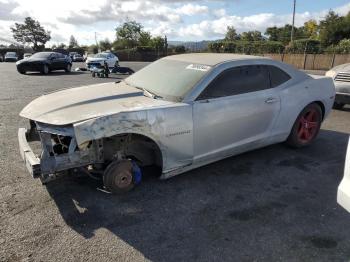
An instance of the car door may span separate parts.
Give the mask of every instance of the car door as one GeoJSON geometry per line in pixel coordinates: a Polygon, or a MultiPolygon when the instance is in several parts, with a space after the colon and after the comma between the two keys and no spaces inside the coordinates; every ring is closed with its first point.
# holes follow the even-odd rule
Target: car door
{"type": "Polygon", "coordinates": [[[271,86],[267,66],[261,65],[249,65],[230,68],[222,72],[206,87],[193,104],[194,138],[194,162],[206,161],[245,151],[254,148],[259,147],[269,135],[271,129],[280,109],[280,98],[278,94],[271,86]]]}
{"type": "Polygon", "coordinates": [[[49,58],[50,60],[50,68],[51,70],[55,70],[59,69],[59,63],[57,55],[58,54],[52,53],[49,58]]]}
{"type": "Polygon", "coordinates": [[[65,69],[66,67],[67,62],[66,61],[66,56],[62,54],[58,54],[58,68],[61,69],[65,69]]]}

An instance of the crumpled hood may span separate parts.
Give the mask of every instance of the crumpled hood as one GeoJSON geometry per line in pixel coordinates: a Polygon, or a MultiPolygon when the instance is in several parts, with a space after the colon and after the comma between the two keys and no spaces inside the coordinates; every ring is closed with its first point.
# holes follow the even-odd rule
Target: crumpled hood
{"type": "Polygon", "coordinates": [[[143,91],[127,85],[123,82],[117,83],[111,83],[106,83],[67,89],[44,95],[34,100],[30,103],[20,112],[20,116],[39,122],[56,125],[64,125],[71,124],[89,119],[107,115],[111,115],[121,112],[137,110],[154,107],[158,107],[170,105],[175,103],[169,101],[159,100],[144,96],[143,91]]]}

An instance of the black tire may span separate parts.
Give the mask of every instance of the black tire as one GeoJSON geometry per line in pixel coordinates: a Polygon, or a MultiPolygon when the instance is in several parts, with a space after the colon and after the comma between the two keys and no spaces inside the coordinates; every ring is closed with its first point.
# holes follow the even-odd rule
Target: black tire
{"type": "Polygon", "coordinates": [[[26,71],[20,70],[17,71],[21,74],[26,74],[26,71]]]}
{"type": "Polygon", "coordinates": [[[46,64],[44,64],[41,71],[42,74],[47,75],[49,72],[50,71],[48,65],[46,64]]]}
{"type": "Polygon", "coordinates": [[[68,63],[66,66],[66,68],[64,69],[66,73],[72,72],[71,71],[71,69],[72,65],[68,63]]]}
{"type": "Polygon", "coordinates": [[[94,77],[96,77],[96,73],[94,72],[92,72],[92,77],[96,78],[94,77]]]}
{"type": "Polygon", "coordinates": [[[289,146],[296,148],[307,146],[313,143],[319,132],[322,121],[322,110],[320,106],[316,103],[312,103],[305,107],[302,111],[298,116],[293,126],[290,134],[286,141],[289,146]],[[313,120],[305,120],[310,116],[312,111],[313,120]]]}
{"type": "Polygon", "coordinates": [[[334,102],[333,107],[333,109],[341,110],[343,108],[345,104],[337,102],[334,102]]]}
{"type": "Polygon", "coordinates": [[[114,194],[120,194],[125,193],[129,191],[134,188],[135,182],[133,176],[133,168],[131,160],[123,160],[119,161],[115,161],[110,164],[109,165],[104,172],[103,177],[103,182],[106,189],[110,192],[114,194]]]}

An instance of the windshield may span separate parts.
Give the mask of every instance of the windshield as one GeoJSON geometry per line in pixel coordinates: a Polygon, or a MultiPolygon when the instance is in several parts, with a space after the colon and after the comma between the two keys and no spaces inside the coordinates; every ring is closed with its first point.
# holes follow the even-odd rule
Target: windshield
{"type": "Polygon", "coordinates": [[[161,59],[145,67],[129,77],[125,79],[126,83],[132,86],[144,89],[156,95],[172,101],[180,101],[193,87],[212,67],[205,65],[192,64],[187,62],[185,62],[167,59],[161,59]]]}
{"type": "Polygon", "coordinates": [[[10,52],[6,53],[6,56],[13,57],[17,56],[15,55],[17,54],[13,52],[10,52]]]}
{"type": "Polygon", "coordinates": [[[93,57],[100,58],[107,58],[107,54],[99,53],[97,54],[93,57]]]}
{"type": "Polygon", "coordinates": [[[47,58],[53,53],[49,52],[38,52],[40,53],[36,53],[31,56],[33,58],[47,58]]]}

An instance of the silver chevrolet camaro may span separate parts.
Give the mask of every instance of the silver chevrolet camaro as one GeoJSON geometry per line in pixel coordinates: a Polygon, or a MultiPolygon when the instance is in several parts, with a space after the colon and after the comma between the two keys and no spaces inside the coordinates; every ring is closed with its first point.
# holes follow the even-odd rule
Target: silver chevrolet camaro
{"type": "Polygon", "coordinates": [[[46,183],[61,174],[79,170],[93,177],[103,179],[106,190],[115,193],[128,191],[141,181],[142,172],[146,166],[157,166],[161,178],[165,179],[203,165],[250,150],[285,141],[289,146],[300,147],[310,145],[317,136],[322,122],[331,110],[334,101],[335,91],[332,79],[328,77],[313,77],[286,64],[262,57],[228,54],[208,54],[186,54],[166,57],[148,65],[133,75],[118,83],[107,83],[67,89],[39,97],[26,106],[19,115],[30,120],[30,129],[20,128],[18,134],[21,154],[30,173],[46,183]],[[29,141],[41,141],[41,152],[35,154],[30,146],[29,141]]]}

